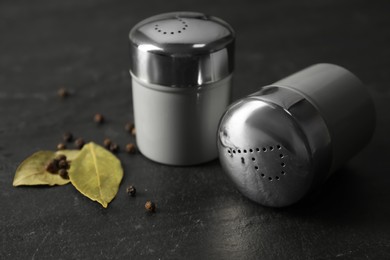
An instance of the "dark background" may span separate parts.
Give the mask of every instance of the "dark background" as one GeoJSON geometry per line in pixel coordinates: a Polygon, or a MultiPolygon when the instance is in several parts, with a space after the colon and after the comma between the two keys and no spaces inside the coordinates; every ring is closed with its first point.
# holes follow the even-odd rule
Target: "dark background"
{"type": "Polygon", "coordinates": [[[390,114],[390,92],[388,84],[390,77],[390,1],[250,1],[246,0],[218,1],[127,1],[123,0],[75,1],[21,1],[1,0],[0,6],[0,259],[72,259],[139,258],[162,259],[176,258],[243,259],[390,259],[390,114]],[[107,136],[123,146],[135,139],[123,130],[125,122],[133,120],[127,34],[137,22],[154,14],[179,10],[198,11],[218,16],[231,24],[237,33],[233,101],[305,67],[318,62],[331,62],[348,68],[364,81],[373,97],[377,108],[377,127],[372,142],[343,168],[330,178],[321,192],[292,207],[281,209],[263,207],[248,200],[237,191],[221,170],[218,160],[192,167],[169,167],[152,162],[141,155],[118,154],[126,173],[117,196],[107,209],[83,196],[70,185],[58,187],[11,187],[17,164],[36,151],[55,148],[65,130],[70,130],[77,136],[99,143],[107,136]],[[152,215],[146,213],[143,207],[148,198],[157,202],[158,212],[152,215]],[[69,99],[61,101],[55,92],[62,85],[74,92],[69,99]],[[107,123],[98,128],[91,118],[99,111],[107,117],[107,123]],[[129,199],[124,189],[131,182],[138,188],[138,197],[129,199]]]}

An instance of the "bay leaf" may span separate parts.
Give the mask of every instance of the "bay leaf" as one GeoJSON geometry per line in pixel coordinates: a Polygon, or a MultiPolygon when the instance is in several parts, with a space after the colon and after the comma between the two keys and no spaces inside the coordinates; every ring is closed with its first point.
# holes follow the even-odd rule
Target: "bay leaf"
{"type": "Polygon", "coordinates": [[[49,173],[51,172],[46,171],[46,167],[50,161],[59,155],[62,154],[66,156],[68,160],[72,161],[79,153],[79,150],[62,150],[57,152],[49,151],[39,151],[24,160],[18,167],[15,174],[13,182],[13,186],[32,185],[48,185],[52,186],[57,185],[65,185],[71,181],[64,179],[57,174],[49,173]]]}
{"type": "Polygon", "coordinates": [[[120,183],[123,177],[123,170],[120,162],[118,158],[106,149],[92,142],[88,143],[89,144],[84,145],[78,156],[72,161],[72,165],[69,171],[70,180],[76,189],[84,195],[92,200],[100,203],[105,209],[110,201],[115,197],[118,191],[120,183]]]}

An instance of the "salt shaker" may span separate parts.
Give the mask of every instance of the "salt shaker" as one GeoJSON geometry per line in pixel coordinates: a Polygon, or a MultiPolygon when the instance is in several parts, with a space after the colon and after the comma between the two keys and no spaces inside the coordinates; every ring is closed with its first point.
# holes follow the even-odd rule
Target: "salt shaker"
{"type": "Polygon", "coordinates": [[[373,134],[375,126],[375,111],[373,102],[368,92],[361,81],[354,75],[343,67],[331,64],[316,64],[268,86],[262,88],[257,92],[236,102],[229,107],[221,120],[218,136],[218,144],[221,164],[227,174],[245,196],[263,205],[275,207],[281,207],[290,205],[298,201],[307,194],[317,189],[334,171],[338,169],[349,159],[359,152],[370,140],[373,134]]]}
{"type": "Polygon", "coordinates": [[[216,135],[219,120],[230,101],[231,83],[234,64],[234,49],[235,35],[233,29],[225,22],[218,18],[200,13],[190,12],[173,12],[154,16],[140,22],[132,28],[129,35],[130,45],[132,88],[135,126],[137,130],[136,141],[140,152],[151,160],[168,165],[193,165],[209,161],[217,157],[216,135]]]}

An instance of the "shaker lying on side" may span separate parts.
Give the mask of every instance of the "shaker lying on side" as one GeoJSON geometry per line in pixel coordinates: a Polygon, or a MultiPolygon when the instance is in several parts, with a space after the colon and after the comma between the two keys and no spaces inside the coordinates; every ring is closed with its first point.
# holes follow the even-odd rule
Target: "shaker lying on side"
{"type": "Polygon", "coordinates": [[[137,145],[143,155],[155,161],[166,164],[177,165],[188,165],[201,163],[217,158],[216,134],[220,118],[230,102],[231,82],[234,64],[234,31],[227,23],[215,17],[193,12],[173,12],[154,16],[144,20],[134,26],[129,35],[130,43],[132,85],[135,123],[137,130],[137,145]]]}
{"type": "Polygon", "coordinates": [[[245,196],[263,205],[277,207],[291,205],[324,182],[329,176],[333,172],[365,146],[371,138],[375,127],[375,111],[373,102],[361,81],[350,72],[343,68],[332,64],[317,64],[270,85],[251,95],[236,102],[229,107],[221,120],[218,133],[218,145],[220,160],[225,171],[245,196]]]}

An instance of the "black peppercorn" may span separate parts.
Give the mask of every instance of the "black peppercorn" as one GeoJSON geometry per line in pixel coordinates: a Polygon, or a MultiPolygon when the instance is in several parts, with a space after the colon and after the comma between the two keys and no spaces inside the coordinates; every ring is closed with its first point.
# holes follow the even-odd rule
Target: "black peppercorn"
{"type": "Polygon", "coordinates": [[[128,122],[127,124],[126,122],[125,129],[126,131],[130,133],[130,134],[134,136],[136,132],[135,131],[135,127],[133,123],[128,122]]]}
{"type": "Polygon", "coordinates": [[[54,160],[53,158],[51,162],[59,169],[59,166],[58,165],[60,160],[56,158],[54,158],[54,160]]]}
{"type": "Polygon", "coordinates": [[[126,145],[126,152],[130,154],[133,153],[137,152],[136,151],[136,148],[134,144],[132,143],[130,143],[126,145]]]}
{"type": "Polygon", "coordinates": [[[145,204],[145,208],[148,212],[152,212],[152,213],[156,211],[156,205],[155,203],[151,201],[147,201],[145,204]]]}
{"type": "Polygon", "coordinates": [[[96,113],[98,114],[95,114],[94,118],[94,122],[98,124],[102,124],[104,122],[104,118],[102,114],[96,113]]]}
{"type": "Polygon", "coordinates": [[[74,142],[76,148],[78,149],[82,149],[82,147],[83,147],[85,143],[83,139],[81,138],[79,138],[75,140],[75,144],[74,142]]]}
{"type": "Polygon", "coordinates": [[[62,150],[66,149],[66,145],[63,143],[59,143],[57,146],[57,150],[62,150]]]}
{"type": "Polygon", "coordinates": [[[73,137],[72,133],[68,132],[65,132],[62,137],[63,141],[66,142],[71,142],[73,141],[73,137]]]}
{"type": "Polygon", "coordinates": [[[68,173],[66,169],[60,169],[58,172],[59,175],[64,179],[69,179],[69,177],[68,173]]]}
{"type": "Polygon", "coordinates": [[[136,194],[136,188],[133,186],[131,185],[127,187],[126,190],[127,194],[132,197],[134,197],[136,194]]]}
{"type": "Polygon", "coordinates": [[[53,160],[48,163],[50,164],[47,164],[46,169],[47,172],[54,174],[58,173],[58,167],[57,163],[53,160]]]}
{"type": "Polygon", "coordinates": [[[69,92],[66,88],[63,87],[59,89],[57,93],[59,97],[64,98],[68,97],[70,93],[69,92]]]}
{"type": "Polygon", "coordinates": [[[112,144],[112,142],[109,138],[105,138],[103,142],[104,147],[107,149],[109,149],[111,144],[112,144]]]}
{"type": "Polygon", "coordinates": [[[115,143],[111,143],[109,147],[109,149],[112,153],[116,153],[119,152],[119,146],[115,143]]]}
{"type": "Polygon", "coordinates": [[[65,160],[60,160],[58,164],[58,167],[61,169],[68,169],[69,167],[68,162],[65,160]]]}

